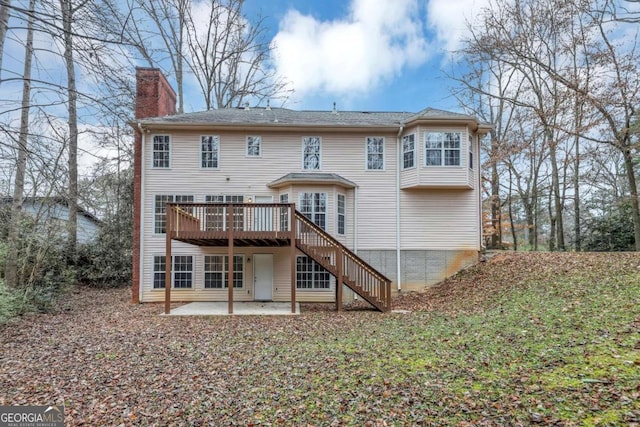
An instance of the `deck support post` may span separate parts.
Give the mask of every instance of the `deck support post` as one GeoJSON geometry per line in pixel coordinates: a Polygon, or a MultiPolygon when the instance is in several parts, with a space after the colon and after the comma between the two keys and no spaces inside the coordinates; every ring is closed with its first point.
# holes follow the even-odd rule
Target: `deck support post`
{"type": "Polygon", "coordinates": [[[343,308],[343,255],[342,248],[338,246],[336,249],[336,268],[337,272],[336,283],[336,308],[338,312],[341,312],[343,308]]]}
{"type": "Polygon", "coordinates": [[[234,249],[234,218],[233,205],[227,205],[227,221],[228,255],[228,314],[233,314],[233,295],[234,273],[233,265],[234,249]]]}
{"type": "Polygon", "coordinates": [[[291,310],[292,314],[296,314],[296,245],[296,225],[295,208],[295,204],[291,204],[289,210],[290,238],[290,253],[291,275],[291,310]]]}
{"type": "Polygon", "coordinates": [[[171,248],[173,228],[173,209],[171,205],[167,203],[166,208],[166,226],[165,232],[166,236],[165,257],[165,297],[164,312],[166,315],[170,314],[171,297],[172,275],[172,257],[171,248]]]}

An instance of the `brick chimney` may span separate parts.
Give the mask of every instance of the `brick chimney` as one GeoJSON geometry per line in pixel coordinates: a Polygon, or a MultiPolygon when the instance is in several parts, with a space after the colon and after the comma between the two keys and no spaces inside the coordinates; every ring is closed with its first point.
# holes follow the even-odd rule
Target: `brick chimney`
{"type": "Polygon", "coordinates": [[[138,119],[171,115],[176,114],[176,94],[160,70],[156,68],[146,68],[138,67],[136,70],[136,95],[135,118],[138,119]]]}
{"type": "MultiPolygon", "coordinates": [[[[136,84],[135,119],[142,119],[154,117],[159,117],[176,114],[176,94],[160,70],[155,68],[136,68],[136,84]]],[[[135,304],[140,302],[139,292],[141,279],[140,274],[141,261],[140,257],[141,231],[141,210],[143,205],[142,196],[142,143],[143,137],[138,123],[132,123],[135,131],[134,146],[134,186],[133,221],[133,247],[132,262],[133,266],[132,283],[132,300],[135,304]]]]}

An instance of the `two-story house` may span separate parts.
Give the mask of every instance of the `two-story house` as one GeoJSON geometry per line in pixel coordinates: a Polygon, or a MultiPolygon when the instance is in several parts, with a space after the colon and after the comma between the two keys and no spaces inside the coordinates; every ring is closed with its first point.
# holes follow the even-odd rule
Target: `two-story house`
{"type": "Polygon", "coordinates": [[[428,108],[419,112],[301,111],[279,108],[230,108],[175,115],[175,94],[159,70],[140,67],[137,71],[135,162],[134,249],[133,301],[165,301],[166,312],[170,301],[228,301],[231,313],[234,301],[266,300],[271,301],[336,302],[338,306],[355,292],[381,310],[389,310],[391,292],[422,289],[477,261],[481,245],[481,201],[478,139],[491,128],[471,116],[428,108]]]}

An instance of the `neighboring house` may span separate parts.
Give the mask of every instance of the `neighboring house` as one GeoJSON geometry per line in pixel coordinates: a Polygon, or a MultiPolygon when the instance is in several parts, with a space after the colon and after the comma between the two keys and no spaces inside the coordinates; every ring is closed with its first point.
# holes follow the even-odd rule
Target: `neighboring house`
{"type": "MultiPolygon", "coordinates": [[[[22,208],[23,212],[34,218],[39,224],[57,225],[62,232],[66,231],[66,226],[69,216],[69,209],[66,199],[59,197],[26,197],[23,201],[22,208]]],[[[78,207],[77,218],[77,243],[82,244],[90,243],[95,240],[99,232],[102,223],[99,219],[82,208],[78,207]]],[[[10,196],[0,199],[3,205],[10,206],[13,200],[10,196]]]]}
{"type": "Polygon", "coordinates": [[[135,154],[134,253],[133,301],[165,301],[166,312],[170,301],[229,301],[230,312],[234,301],[258,300],[336,302],[339,309],[344,298],[352,297],[351,290],[381,310],[389,310],[391,291],[421,290],[476,262],[482,244],[479,139],[491,129],[471,116],[428,108],[417,113],[348,111],[298,111],[276,108],[233,108],[175,115],[175,93],[157,69],[137,69],[136,130],[135,154]],[[341,276],[346,292],[336,279],[341,276]],[[231,275],[233,287],[227,286],[231,275]]]}

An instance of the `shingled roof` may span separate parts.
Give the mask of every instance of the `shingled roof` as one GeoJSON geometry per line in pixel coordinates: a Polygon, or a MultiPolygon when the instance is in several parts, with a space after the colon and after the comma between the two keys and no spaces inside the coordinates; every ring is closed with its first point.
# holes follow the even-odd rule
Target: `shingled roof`
{"type": "Polygon", "coordinates": [[[477,122],[476,117],[431,108],[427,108],[417,113],[405,112],[343,111],[322,111],[294,110],[283,108],[226,108],[145,119],[140,123],[150,125],[187,125],[191,124],[196,125],[247,125],[318,126],[348,126],[363,127],[370,126],[387,127],[394,127],[421,119],[434,120],[459,120],[477,122]]]}

